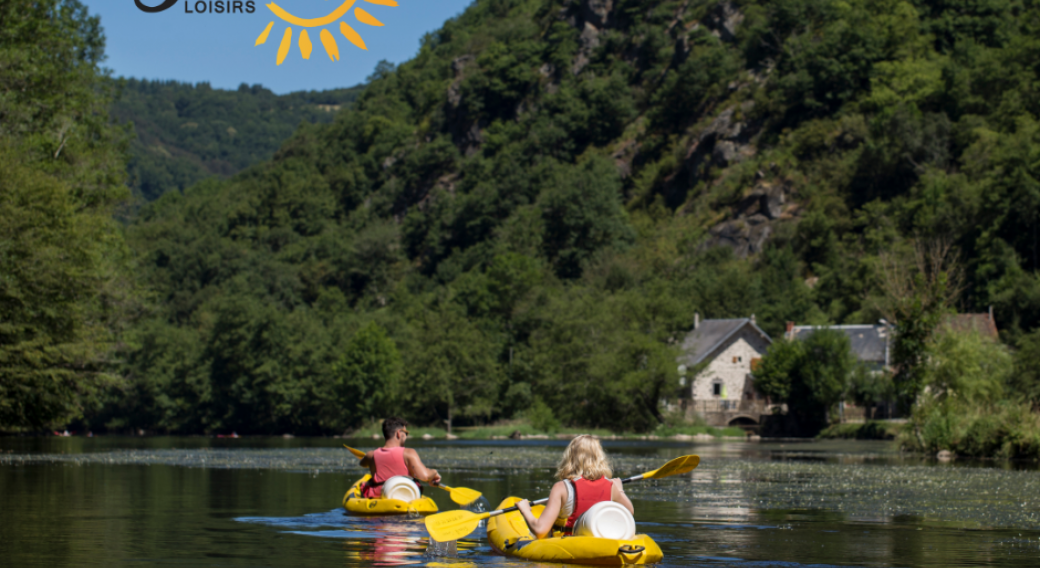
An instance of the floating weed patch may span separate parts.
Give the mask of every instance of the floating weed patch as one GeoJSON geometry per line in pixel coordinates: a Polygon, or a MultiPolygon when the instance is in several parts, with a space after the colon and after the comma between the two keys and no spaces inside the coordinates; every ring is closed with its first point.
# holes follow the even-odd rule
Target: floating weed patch
{"type": "MultiPolygon", "coordinates": [[[[1018,471],[1005,469],[869,463],[869,455],[846,455],[851,463],[822,462],[817,454],[805,453],[806,459],[794,459],[796,452],[778,452],[771,456],[784,458],[777,461],[722,456],[703,460],[698,468],[688,475],[630,485],[626,490],[635,499],[691,504],[696,519],[746,523],[752,510],[775,514],[777,525],[799,518],[826,519],[847,522],[897,523],[908,519],[936,526],[977,529],[1004,528],[1040,530],[1040,476],[1034,471],[1018,471]]],[[[345,450],[326,448],[275,449],[126,450],[75,454],[1,454],[0,466],[17,466],[38,463],[58,463],[71,465],[160,465],[201,468],[246,469],[268,469],[317,475],[329,474],[358,475],[365,472],[345,450]]],[[[535,479],[534,489],[547,493],[561,448],[542,446],[481,446],[438,446],[421,448],[424,463],[454,475],[460,486],[471,480],[494,480],[520,474],[535,479]]],[[[668,459],[658,455],[639,455],[611,452],[615,475],[624,476],[655,469],[668,459]]],[[[488,495],[492,503],[502,496],[488,495]]]]}

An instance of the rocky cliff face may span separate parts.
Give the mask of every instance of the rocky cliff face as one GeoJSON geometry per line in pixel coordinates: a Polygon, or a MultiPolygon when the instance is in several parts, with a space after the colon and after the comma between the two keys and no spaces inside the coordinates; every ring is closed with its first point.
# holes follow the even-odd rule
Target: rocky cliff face
{"type": "MultiPolygon", "coordinates": [[[[757,155],[762,122],[754,118],[755,103],[742,93],[767,80],[768,70],[747,72],[745,80],[730,83],[726,98],[700,109],[689,109],[691,126],[682,137],[684,153],[676,168],[665,174],[662,189],[666,204],[684,214],[694,188],[716,185],[728,179],[728,171],[757,155]]],[[[741,193],[742,197],[722,207],[726,218],[711,227],[701,247],[728,246],[740,257],[758,253],[775,232],[777,224],[796,217],[797,211],[791,204],[792,185],[775,171],[760,172],[741,193]]],[[[633,34],[618,17],[614,0],[572,0],[551,16],[556,21],[565,23],[576,31],[577,47],[567,68],[558,69],[552,61],[544,61],[536,71],[546,95],[557,93],[563,72],[579,80],[595,78],[596,72],[589,70],[608,34],[617,42],[617,35],[633,34]]],[[[671,63],[660,76],[681,66],[690,55],[698,34],[709,34],[724,43],[734,43],[745,17],[736,2],[723,0],[713,5],[699,21],[689,17],[690,1],[679,5],[665,29],[674,45],[671,63]]],[[[478,64],[475,53],[454,58],[451,65],[452,81],[448,87],[445,114],[452,141],[466,157],[481,151],[488,123],[471,110],[462,86],[467,76],[478,64]]],[[[612,142],[610,156],[622,177],[628,179],[643,158],[644,143],[637,130],[635,134],[612,142]]],[[[634,47],[629,47],[621,55],[637,75],[651,72],[650,58],[633,42],[634,47]]],[[[536,96],[522,103],[516,110],[517,120],[523,111],[541,104],[536,96]]],[[[647,120],[644,114],[635,123],[647,120]]]]}

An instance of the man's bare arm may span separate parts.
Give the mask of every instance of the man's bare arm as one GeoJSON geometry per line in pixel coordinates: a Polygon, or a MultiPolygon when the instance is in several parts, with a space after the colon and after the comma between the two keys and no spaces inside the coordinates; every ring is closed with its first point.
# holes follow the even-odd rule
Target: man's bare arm
{"type": "Polygon", "coordinates": [[[405,461],[411,476],[422,481],[428,482],[434,485],[439,484],[441,477],[436,470],[425,467],[415,450],[410,448],[406,448],[404,454],[405,461]]]}
{"type": "Polygon", "coordinates": [[[367,452],[365,457],[360,460],[360,465],[363,467],[368,467],[374,476],[375,471],[374,452],[367,452]]]}

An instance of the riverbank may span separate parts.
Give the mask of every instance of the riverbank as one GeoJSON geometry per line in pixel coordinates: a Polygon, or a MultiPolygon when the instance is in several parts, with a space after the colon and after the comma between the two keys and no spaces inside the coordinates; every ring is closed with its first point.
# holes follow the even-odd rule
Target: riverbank
{"type": "Polygon", "coordinates": [[[833,424],[816,435],[818,439],[844,439],[867,440],[896,440],[903,428],[905,422],[879,421],[869,421],[862,423],[833,424]]]}
{"type": "Polygon", "coordinates": [[[1029,404],[1012,401],[1008,401],[987,405],[970,406],[956,401],[947,401],[917,408],[912,419],[903,430],[898,438],[901,445],[905,450],[931,455],[943,452],[951,458],[957,456],[1006,460],[1040,460],[1040,414],[1033,412],[1029,404]]]}
{"type": "MultiPolygon", "coordinates": [[[[409,427],[412,437],[431,439],[493,440],[498,439],[570,439],[581,434],[590,434],[601,439],[618,440],[676,440],[680,441],[725,439],[734,440],[747,440],[750,436],[742,429],[733,427],[717,428],[702,425],[672,426],[663,425],[650,433],[615,432],[605,429],[573,428],[562,428],[552,431],[536,428],[526,421],[511,421],[492,425],[471,427],[455,427],[450,435],[446,429],[433,427],[409,427]]],[[[351,433],[349,437],[382,439],[382,434],[379,424],[371,424],[351,433]]],[[[756,435],[750,439],[759,439],[756,435]]]]}

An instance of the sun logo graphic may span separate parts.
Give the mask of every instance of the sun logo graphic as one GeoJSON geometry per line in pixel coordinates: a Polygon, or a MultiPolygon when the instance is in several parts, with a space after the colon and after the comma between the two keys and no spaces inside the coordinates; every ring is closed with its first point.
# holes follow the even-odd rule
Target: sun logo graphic
{"type": "MultiPolygon", "coordinates": [[[[281,65],[291,51],[293,40],[293,26],[301,27],[298,44],[303,59],[310,59],[314,47],[307,29],[314,28],[322,28],[319,34],[320,40],[331,60],[338,61],[340,57],[340,51],[335,36],[325,26],[339,22],[339,31],[350,43],[367,52],[367,47],[360,34],[345,21],[338,21],[349,13],[352,7],[354,16],[358,22],[371,26],[382,27],[383,23],[361,7],[354,7],[357,0],[345,0],[341,5],[326,16],[314,18],[301,18],[290,13],[273,2],[266,5],[273,14],[283,21],[289,24],[284,31],[277,54],[276,65],[281,65]]],[[[265,44],[276,22],[271,21],[257,39],[255,46],[265,44]]],[[[363,0],[370,4],[392,7],[399,6],[395,0],[363,0]]]]}

